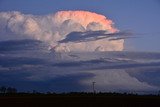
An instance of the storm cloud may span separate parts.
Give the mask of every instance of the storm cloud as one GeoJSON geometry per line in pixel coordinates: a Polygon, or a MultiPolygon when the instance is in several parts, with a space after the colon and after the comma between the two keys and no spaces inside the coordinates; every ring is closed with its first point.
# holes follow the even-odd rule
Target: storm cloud
{"type": "MultiPolygon", "coordinates": [[[[100,38],[98,37],[105,35],[100,33],[98,35],[97,32],[101,31],[105,31],[106,36],[107,35],[113,36],[115,35],[110,35],[112,33],[116,33],[120,32],[114,27],[113,28],[114,23],[110,20],[104,16],[99,14],[86,11],[60,11],[54,14],[52,14],[41,16],[28,14],[24,14],[16,11],[11,11],[13,12],[1,12],[0,15],[0,39],[1,41],[5,40],[16,39],[34,39],[39,40],[45,42],[49,44],[49,49],[53,49],[57,52],[61,52],[80,51],[122,51],[123,49],[124,38],[117,38],[118,34],[117,33],[116,38],[111,38],[115,41],[109,40],[106,38],[98,39],[94,39],[91,41],[79,41],[78,43],[74,41],[70,41],[66,43],[58,42],[65,40],[68,36],[74,32],[82,32],[82,36],[84,33],[84,35],[90,32],[94,37],[95,38],[100,38]]],[[[76,34],[77,38],[80,38],[78,34],[76,34]]]]}

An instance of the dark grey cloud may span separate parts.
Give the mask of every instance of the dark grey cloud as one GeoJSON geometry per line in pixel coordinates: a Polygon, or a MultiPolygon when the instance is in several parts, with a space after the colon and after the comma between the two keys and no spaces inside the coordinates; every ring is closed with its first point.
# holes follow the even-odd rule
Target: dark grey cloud
{"type": "Polygon", "coordinates": [[[84,42],[93,41],[101,39],[103,39],[107,38],[109,41],[123,39],[132,38],[134,37],[132,33],[130,32],[124,31],[122,32],[108,33],[106,31],[100,30],[102,31],[94,31],[78,32],[72,32],[66,36],[66,38],[58,42],[61,43],[76,42],[84,42]]]}
{"type": "Polygon", "coordinates": [[[37,50],[41,48],[42,48],[42,44],[44,44],[40,41],[36,40],[22,39],[24,40],[12,40],[4,41],[0,41],[0,52],[11,51],[15,51],[26,50],[24,51],[28,50],[31,50],[36,49],[37,50]]]}

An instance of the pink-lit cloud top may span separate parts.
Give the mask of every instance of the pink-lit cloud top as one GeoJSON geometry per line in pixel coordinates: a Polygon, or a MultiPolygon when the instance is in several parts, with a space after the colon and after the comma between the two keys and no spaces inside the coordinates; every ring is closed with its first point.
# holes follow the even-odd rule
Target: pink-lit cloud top
{"type": "MultiPolygon", "coordinates": [[[[51,14],[43,16],[39,16],[28,14],[21,14],[23,13],[12,11],[14,12],[1,12],[0,15],[0,39],[2,40],[13,38],[16,39],[20,37],[21,38],[25,37],[24,38],[28,37],[33,39],[40,40],[46,42],[51,46],[49,47],[53,49],[57,52],[61,52],[80,51],[122,51],[124,47],[124,41],[123,39],[111,41],[110,42],[107,38],[90,41],[85,40],[85,41],[76,42],[60,43],[58,42],[66,38],[70,33],[75,32],[82,32],[82,36],[84,32],[93,32],[95,38],[94,30],[95,31],[100,31],[104,30],[106,34],[107,33],[114,33],[119,31],[114,27],[113,26],[114,23],[103,15],[98,14],[86,11],[60,11],[54,14],[51,14]],[[14,37],[15,34],[15,38],[14,37]]],[[[77,38],[81,38],[78,35],[77,36],[77,38]]],[[[100,36],[102,35],[98,35],[96,36],[100,36]]]]}
{"type": "Polygon", "coordinates": [[[112,26],[113,24],[113,22],[104,16],[96,13],[85,11],[59,11],[61,12],[57,12],[54,16],[54,19],[58,19],[57,22],[60,23],[64,22],[65,21],[70,19],[76,22],[81,24],[84,28],[86,28],[90,26],[90,24],[96,23],[100,25],[101,27],[98,29],[96,30],[108,30],[110,32],[114,32],[118,30],[116,29],[112,26]]]}

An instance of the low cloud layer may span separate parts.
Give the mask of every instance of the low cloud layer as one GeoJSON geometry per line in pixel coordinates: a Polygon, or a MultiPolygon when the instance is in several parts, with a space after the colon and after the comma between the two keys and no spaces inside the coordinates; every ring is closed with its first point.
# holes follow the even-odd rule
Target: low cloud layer
{"type": "MultiPolygon", "coordinates": [[[[54,14],[44,15],[46,16],[40,16],[28,14],[23,14],[19,12],[14,11],[12,12],[1,12],[0,15],[0,40],[19,39],[27,39],[25,38],[40,40],[45,42],[49,44],[50,48],[48,49],[55,49],[53,50],[57,52],[84,51],[119,51],[123,50],[124,37],[121,38],[113,35],[112,41],[110,38],[110,40],[106,38],[97,39],[93,39],[92,41],[85,39],[85,41],[69,41],[64,43],[58,41],[62,41],[66,39],[69,35],[70,34],[74,34],[73,32],[82,32],[81,36],[82,35],[85,34],[89,32],[95,36],[92,38],[98,38],[104,34],[97,34],[97,32],[101,31],[105,31],[105,34],[116,33],[119,31],[114,27],[113,26],[114,23],[103,15],[98,14],[86,11],[61,11],[54,14]]],[[[74,37],[80,38],[76,33],[74,37]]]]}
{"type": "Polygon", "coordinates": [[[0,42],[0,84],[3,85],[12,86],[16,87],[20,90],[25,90],[25,91],[34,89],[40,91],[46,91],[50,90],[59,92],[68,91],[92,91],[92,82],[95,81],[96,83],[95,85],[96,91],[111,91],[130,92],[147,93],[158,92],[160,85],[159,73],[160,67],[160,53],[136,52],[127,52],[123,51],[119,52],[87,52],[81,53],[77,52],[63,53],[57,53],[47,50],[46,45],[42,42],[34,40],[14,40],[10,41],[0,42]]]}

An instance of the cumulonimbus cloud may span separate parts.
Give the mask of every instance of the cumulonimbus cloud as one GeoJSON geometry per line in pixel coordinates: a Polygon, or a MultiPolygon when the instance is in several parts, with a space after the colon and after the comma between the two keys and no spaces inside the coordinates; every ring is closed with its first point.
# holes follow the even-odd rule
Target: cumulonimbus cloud
{"type": "MultiPolygon", "coordinates": [[[[114,41],[110,40],[106,38],[100,39],[94,39],[91,41],[86,41],[88,40],[76,42],[74,41],[70,41],[66,43],[58,42],[65,40],[70,33],[75,32],[81,32],[82,35],[88,32],[92,32],[90,33],[94,35],[94,38],[96,38],[104,35],[96,35],[96,31],[105,31],[105,34],[113,33],[117,33],[118,31],[113,25],[114,23],[103,15],[98,14],[86,11],[61,11],[54,14],[44,15],[46,16],[40,16],[28,14],[23,14],[19,12],[14,11],[12,12],[1,12],[0,15],[0,39],[2,40],[20,38],[29,38],[43,41],[49,43],[51,48],[55,50],[57,52],[61,52],[66,51],[64,52],[77,51],[122,51],[123,49],[124,38],[119,39],[115,38],[114,41]]],[[[78,38],[79,35],[74,35],[78,38]]]]}

